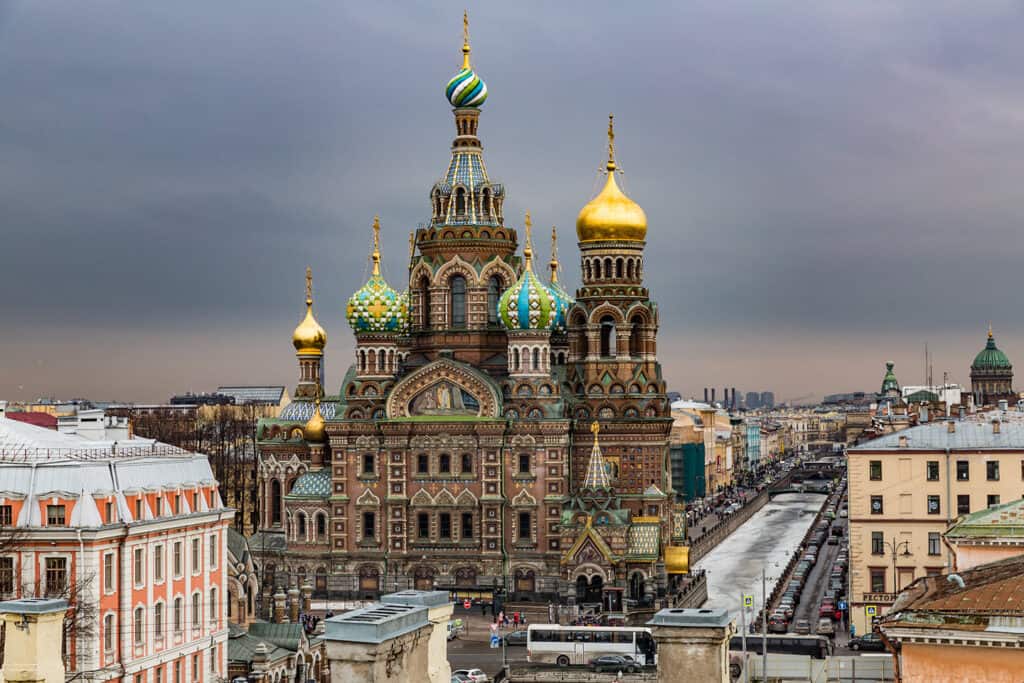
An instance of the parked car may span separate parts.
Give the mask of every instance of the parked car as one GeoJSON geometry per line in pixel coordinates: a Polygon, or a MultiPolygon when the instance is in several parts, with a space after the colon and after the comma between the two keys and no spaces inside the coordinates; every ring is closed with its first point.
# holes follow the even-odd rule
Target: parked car
{"type": "Polygon", "coordinates": [[[796,634],[801,635],[810,635],[810,624],[808,620],[802,619],[796,621],[793,629],[796,634]]]}
{"type": "Polygon", "coordinates": [[[627,673],[632,673],[637,670],[637,665],[634,660],[618,655],[604,655],[591,660],[590,663],[595,672],[616,672],[621,671],[627,673]]]}
{"type": "Polygon", "coordinates": [[[471,669],[466,669],[453,671],[453,677],[460,675],[465,676],[464,680],[474,683],[485,683],[489,680],[487,674],[480,669],[476,668],[471,669]]]}
{"type": "Polygon", "coordinates": [[[450,680],[450,683],[466,683],[472,681],[465,674],[459,673],[453,673],[450,680]]]}
{"type": "Polygon", "coordinates": [[[857,651],[861,650],[872,651],[885,651],[885,646],[879,635],[875,633],[867,633],[862,636],[851,638],[848,646],[853,650],[857,651]]]}
{"type": "Polygon", "coordinates": [[[818,621],[816,630],[817,634],[832,637],[835,635],[835,628],[832,619],[827,617],[821,617],[818,621]]]}
{"type": "Polygon", "coordinates": [[[526,646],[528,633],[526,630],[519,630],[507,634],[504,636],[505,646],[526,646]]]}

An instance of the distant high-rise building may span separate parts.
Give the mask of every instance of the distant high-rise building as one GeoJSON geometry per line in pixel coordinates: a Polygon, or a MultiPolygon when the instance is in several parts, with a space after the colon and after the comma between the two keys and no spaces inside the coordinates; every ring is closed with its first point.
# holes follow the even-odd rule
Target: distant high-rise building
{"type": "Polygon", "coordinates": [[[769,408],[770,409],[774,407],[775,403],[774,393],[770,391],[766,391],[760,393],[760,401],[761,407],[769,408]]]}
{"type": "Polygon", "coordinates": [[[746,393],[746,408],[751,410],[756,409],[761,406],[760,393],[751,391],[746,393]]]}

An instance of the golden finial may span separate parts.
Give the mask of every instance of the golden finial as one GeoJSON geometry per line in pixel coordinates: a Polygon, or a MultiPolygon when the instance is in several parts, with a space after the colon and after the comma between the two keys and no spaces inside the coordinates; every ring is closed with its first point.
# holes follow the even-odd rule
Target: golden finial
{"type": "Polygon", "coordinates": [[[608,137],[608,159],[606,169],[610,172],[616,170],[616,164],[614,154],[614,139],[613,114],[609,114],[608,120],[608,129],[607,133],[608,137]]]}
{"type": "Polygon", "coordinates": [[[559,263],[557,257],[557,234],[556,227],[552,225],[551,238],[551,259],[549,263],[550,271],[551,271],[550,280],[553,283],[557,283],[557,272],[559,267],[559,263]]]}
{"type": "Polygon", "coordinates": [[[590,426],[590,430],[594,436],[594,442],[596,446],[598,439],[598,435],[600,431],[600,426],[598,421],[594,420],[590,426]]]}
{"type": "Polygon", "coordinates": [[[526,269],[529,269],[531,265],[532,257],[531,232],[532,224],[531,216],[528,210],[525,215],[524,223],[525,227],[525,234],[524,255],[526,263],[526,269]]]}
{"type": "Polygon", "coordinates": [[[988,338],[991,339],[993,338],[993,333],[992,326],[991,322],[989,322],[988,327],[988,338]]]}
{"type": "Polygon", "coordinates": [[[463,62],[462,69],[470,69],[470,47],[468,21],[468,10],[464,10],[463,25],[463,35],[464,41],[462,49],[463,55],[463,62]]]}
{"type": "Polygon", "coordinates": [[[372,276],[380,276],[380,260],[379,239],[380,227],[379,216],[375,215],[373,223],[373,251],[372,255],[373,267],[372,276]]]}
{"type": "Polygon", "coordinates": [[[312,305],[313,301],[312,296],[312,271],[310,266],[307,266],[306,271],[306,303],[308,307],[312,305]]]}

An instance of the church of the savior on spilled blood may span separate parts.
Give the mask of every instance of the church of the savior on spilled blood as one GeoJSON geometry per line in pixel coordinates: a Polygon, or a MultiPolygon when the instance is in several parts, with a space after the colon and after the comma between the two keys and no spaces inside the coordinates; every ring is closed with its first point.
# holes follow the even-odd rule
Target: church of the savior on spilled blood
{"type": "Polygon", "coordinates": [[[292,336],[300,371],[293,402],[276,418],[258,424],[261,529],[250,545],[264,562],[264,593],[309,582],[320,596],[368,597],[405,588],[446,589],[464,595],[499,593],[516,600],[601,602],[612,611],[622,610],[622,599],[648,601],[665,594],[669,574],[686,571],[682,523],[675,507],[669,467],[670,410],[657,353],[658,310],[644,285],[646,213],[619,188],[611,117],[608,123],[607,177],[602,191],[579,211],[576,228],[583,281],[572,296],[560,281],[554,229],[547,268],[535,260],[528,213],[521,232],[509,225],[503,210],[507,187],[489,177],[478,128],[488,89],[471,66],[467,31],[461,68],[444,88],[457,129],[446,171],[429,189],[430,223],[411,234],[408,278],[400,292],[382,278],[378,219],[373,220],[372,276],[347,302],[347,319],[355,335],[355,358],[340,383],[331,388],[323,372],[327,338],[314,316],[311,276],[307,269],[306,315],[292,336]]]}

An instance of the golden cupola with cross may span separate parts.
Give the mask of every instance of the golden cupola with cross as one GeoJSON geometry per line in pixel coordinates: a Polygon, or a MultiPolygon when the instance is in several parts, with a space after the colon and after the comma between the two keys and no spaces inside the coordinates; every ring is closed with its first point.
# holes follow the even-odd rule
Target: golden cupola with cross
{"type": "Polygon", "coordinates": [[[609,114],[608,135],[608,157],[605,167],[607,175],[605,185],[598,195],[584,206],[578,214],[576,225],[579,243],[606,242],[644,242],[646,237],[647,219],[645,212],[639,205],[623,193],[618,184],[615,177],[619,170],[615,159],[613,117],[609,114]]]}
{"type": "Polygon", "coordinates": [[[313,312],[312,270],[307,266],[306,271],[306,316],[294,330],[292,340],[299,363],[300,374],[299,383],[295,391],[295,396],[313,396],[321,380],[321,373],[323,361],[323,354],[327,341],[327,336],[325,330],[317,321],[313,312]]]}

